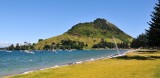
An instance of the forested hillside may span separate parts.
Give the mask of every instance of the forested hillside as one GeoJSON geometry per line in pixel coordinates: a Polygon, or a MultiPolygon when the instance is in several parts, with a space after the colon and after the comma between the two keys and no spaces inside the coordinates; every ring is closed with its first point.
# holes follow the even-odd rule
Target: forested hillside
{"type": "MultiPolygon", "coordinates": [[[[74,49],[72,45],[63,45],[63,41],[67,41],[74,42],[74,44],[74,48],[75,46],[79,46],[82,49],[89,49],[94,48],[95,45],[102,43],[102,41],[103,39],[105,43],[111,42],[112,44],[113,42],[112,36],[114,36],[119,44],[125,44],[129,45],[133,38],[132,37],[128,35],[113,24],[109,22],[104,19],[98,18],[92,22],[80,23],[75,25],[70,29],[68,31],[61,35],[44,40],[41,41],[36,44],[35,48],[38,49],[46,49],[45,45],[46,46],[48,46],[47,49],[49,49],[49,45],[52,49],[56,48],[55,49],[59,48],[62,49],[74,49]],[[75,45],[75,44],[79,44],[77,45],[75,45]],[[83,43],[83,47],[82,45],[83,43]]],[[[70,44],[72,43],[67,43],[70,44]]],[[[102,47],[97,47],[100,48],[102,47]]],[[[105,47],[107,47],[106,45],[105,47]]]]}

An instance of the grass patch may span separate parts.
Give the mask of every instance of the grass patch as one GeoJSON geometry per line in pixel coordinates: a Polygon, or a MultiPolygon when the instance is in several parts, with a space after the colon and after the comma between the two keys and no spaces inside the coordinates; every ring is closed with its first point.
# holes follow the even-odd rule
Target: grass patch
{"type": "Polygon", "coordinates": [[[128,55],[126,56],[120,57],[112,59],[99,60],[97,61],[84,63],[82,64],[66,66],[67,67],[61,67],[53,69],[47,69],[42,71],[38,71],[31,73],[23,75],[19,75],[11,77],[8,78],[160,78],[160,52],[152,53],[154,54],[148,53],[133,52],[133,53],[126,54],[128,55]]]}
{"type": "MultiPolygon", "coordinates": [[[[81,36],[77,37],[79,36],[74,36],[67,34],[64,34],[50,38],[47,39],[37,43],[35,46],[35,49],[41,49],[39,50],[43,49],[44,45],[47,45],[45,44],[51,45],[52,42],[55,42],[56,44],[60,42],[62,40],[68,40],[69,39],[73,41],[78,41],[83,42],[88,45],[88,46],[83,49],[91,49],[93,45],[99,43],[101,40],[101,38],[94,38],[83,36],[81,36]]],[[[113,42],[112,38],[106,38],[104,39],[108,42],[113,42]]],[[[122,41],[116,38],[117,43],[121,43],[122,41]]]]}

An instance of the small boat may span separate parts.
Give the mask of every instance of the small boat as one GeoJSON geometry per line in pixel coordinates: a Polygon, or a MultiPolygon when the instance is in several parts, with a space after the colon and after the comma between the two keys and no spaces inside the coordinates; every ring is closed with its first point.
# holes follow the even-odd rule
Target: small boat
{"type": "Polygon", "coordinates": [[[35,53],[29,50],[24,50],[25,54],[26,53],[34,54],[35,53]]]}
{"type": "Polygon", "coordinates": [[[7,50],[9,51],[5,51],[8,52],[13,52],[11,51],[7,50]]]}
{"type": "Polygon", "coordinates": [[[56,50],[54,49],[52,49],[52,52],[56,52],[56,50]]]}

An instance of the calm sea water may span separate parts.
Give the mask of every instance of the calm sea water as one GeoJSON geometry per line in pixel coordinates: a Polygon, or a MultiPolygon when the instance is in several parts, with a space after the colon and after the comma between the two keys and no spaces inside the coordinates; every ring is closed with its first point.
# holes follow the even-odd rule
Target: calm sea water
{"type": "MultiPolygon", "coordinates": [[[[57,65],[63,65],[73,63],[80,61],[85,61],[91,59],[95,59],[103,57],[106,57],[112,55],[116,53],[116,50],[82,50],[66,51],[62,51],[60,50],[55,52],[49,51],[32,51],[32,53],[28,53],[21,51],[11,51],[13,52],[7,51],[0,51],[0,77],[8,75],[10,75],[22,73],[27,71],[36,70],[44,68],[51,67],[57,65]]],[[[120,50],[120,54],[121,53],[127,52],[127,50],[120,50]]]]}

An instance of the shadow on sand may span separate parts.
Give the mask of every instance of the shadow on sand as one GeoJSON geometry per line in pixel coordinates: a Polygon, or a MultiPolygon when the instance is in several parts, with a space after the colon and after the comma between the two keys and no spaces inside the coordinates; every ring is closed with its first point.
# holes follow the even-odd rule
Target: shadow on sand
{"type": "Polygon", "coordinates": [[[113,59],[117,59],[130,60],[151,60],[160,59],[160,56],[120,56],[122,57],[117,57],[113,59]]]}

